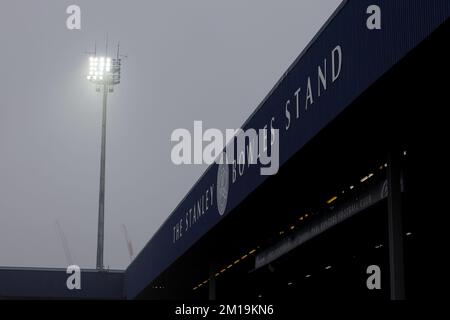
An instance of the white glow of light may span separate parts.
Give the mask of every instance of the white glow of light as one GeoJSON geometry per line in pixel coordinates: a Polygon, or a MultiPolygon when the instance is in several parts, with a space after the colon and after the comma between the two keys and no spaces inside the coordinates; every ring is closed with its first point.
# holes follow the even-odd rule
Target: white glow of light
{"type": "Polygon", "coordinates": [[[330,264],[329,266],[326,266],[325,269],[327,270],[331,269],[331,268],[330,264]]]}
{"type": "Polygon", "coordinates": [[[331,204],[332,203],[339,198],[336,196],[334,196],[325,202],[328,204],[331,204]]]}

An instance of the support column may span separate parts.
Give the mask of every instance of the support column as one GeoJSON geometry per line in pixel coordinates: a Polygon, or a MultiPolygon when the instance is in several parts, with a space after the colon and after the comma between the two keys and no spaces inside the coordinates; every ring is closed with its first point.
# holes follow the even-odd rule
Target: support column
{"type": "Polygon", "coordinates": [[[387,171],[388,189],[388,224],[389,246],[390,285],[390,296],[391,300],[405,300],[404,267],[403,233],[402,211],[401,186],[401,152],[396,150],[389,152],[387,161],[388,165],[387,171]]]}

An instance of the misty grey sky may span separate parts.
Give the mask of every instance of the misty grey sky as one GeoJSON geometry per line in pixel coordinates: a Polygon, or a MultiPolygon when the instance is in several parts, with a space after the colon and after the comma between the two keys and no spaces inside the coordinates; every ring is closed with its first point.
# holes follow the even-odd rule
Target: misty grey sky
{"type": "Polygon", "coordinates": [[[170,159],[171,148],[170,135],[175,128],[192,128],[194,120],[202,120],[205,128],[239,128],[342,0],[140,0],[70,0],[2,0],[0,8],[0,266],[66,267],[67,263],[55,224],[58,220],[66,235],[74,262],[82,267],[95,267],[99,177],[101,118],[101,96],[85,78],[88,66],[85,52],[93,49],[96,39],[100,53],[104,53],[104,42],[107,31],[113,45],[120,39],[123,53],[129,56],[123,63],[122,82],[109,98],[107,132],[105,230],[105,267],[126,268],[130,262],[121,225],[126,224],[136,254],[140,251],[204,171],[206,166],[175,166],[170,159]],[[80,5],[82,12],[82,30],[69,32],[66,27],[66,8],[72,4],[80,5]]]}

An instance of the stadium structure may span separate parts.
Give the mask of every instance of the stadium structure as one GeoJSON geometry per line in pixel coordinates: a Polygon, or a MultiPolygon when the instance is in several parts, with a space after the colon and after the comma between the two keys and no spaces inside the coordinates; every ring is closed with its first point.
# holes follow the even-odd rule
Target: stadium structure
{"type": "Polygon", "coordinates": [[[445,122],[449,81],[450,51],[446,45],[450,40],[450,0],[349,0],[342,3],[243,125],[242,129],[279,128],[280,168],[275,176],[262,176],[258,165],[214,164],[209,167],[125,271],[83,270],[81,290],[68,290],[66,286],[67,275],[63,269],[0,268],[0,298],[99,299],[160,299],[197,301],[220,299],[281,299],[334,298],[407,299],[433,295],[431,276],[438,264],[438,254],[428,244],[435,230],[430,224],[438,224],[434,206],[439,206],[436,195],[443,166],[439,164],[448,126],[445,122]],[[378,266],[381,280],[380,288],[368,289],[369,266],[378,266]],[[379,8],[381,21],[369,21],[379,8]]]}

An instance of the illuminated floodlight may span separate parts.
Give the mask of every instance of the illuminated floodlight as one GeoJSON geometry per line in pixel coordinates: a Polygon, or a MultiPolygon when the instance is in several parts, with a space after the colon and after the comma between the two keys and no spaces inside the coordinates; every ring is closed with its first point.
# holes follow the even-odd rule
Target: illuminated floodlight
{"type": "Polygon", "coordinates": [[[91,56],[89,59],[89,73],[87,78],[88,80],[97,84],[109,84],[114,77],[112,70],[113,70],[112,65],[112,60],[110,57],[100,56],[102,57],[91,56]]]}

